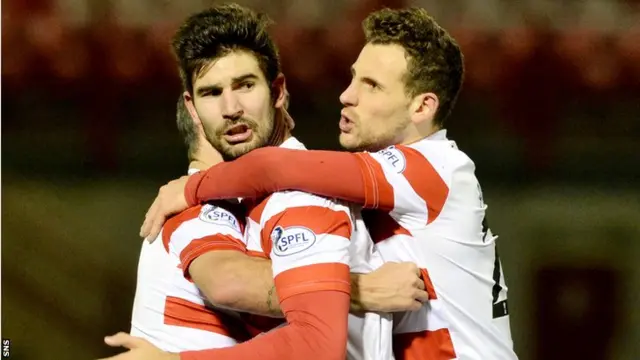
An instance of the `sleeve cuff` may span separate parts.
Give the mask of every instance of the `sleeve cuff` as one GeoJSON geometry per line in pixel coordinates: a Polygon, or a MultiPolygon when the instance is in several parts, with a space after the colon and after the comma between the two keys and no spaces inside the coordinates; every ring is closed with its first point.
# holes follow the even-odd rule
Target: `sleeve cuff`
{"type": "Polygon", "coordinates": [[[197,173],[190,176],[185,187],[184,194],[189,207],[196,206],[200,202],[197,197],[197,191],[203,179],[206,174],[206,171],[201,171],[197,173]]]}

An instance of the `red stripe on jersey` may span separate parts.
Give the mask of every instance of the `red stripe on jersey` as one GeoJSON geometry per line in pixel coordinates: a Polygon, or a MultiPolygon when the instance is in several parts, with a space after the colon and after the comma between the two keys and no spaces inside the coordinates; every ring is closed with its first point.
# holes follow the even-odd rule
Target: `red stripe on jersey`
{"type": "Polygon", "coordinates": [[[169,243],[171,239],[172,234],[185,222],[194,219],[198,217],[202,208],[202,205],[197,205],[186,210],[177,215],[170,218],[164,225],[162,231],[162,240],[166,251],[169,252],[169,243]]]}
{"type": "Polygon", "coordinates": [[[425,289],[428,295],[430,301],[431,300],[438,299],[436,294],[435,289],[431,280],[428,272],[427,269],[422,268],[420,269],[421,273],[422,279],[425,285],[425,289]]]}
{"type": "Polygon", "coordinates": [[[435,220],[442,210],[448,195],[449,191],[448,187],[432,165],[418,150],[405,146],[396,147],[405,155],[406,161],[406,168],[403,174],[415,192],[426,202],[428,210],[428,216],[427,225],[435,220]]]}
{"type": "Polygon", "coordinates": [[[456,355],[449,331],[447,328],[433,331],[423,331],[408,333],[394,334],[393,339],[393,345],[394,355],[396,360],[444,360],[455,359],[456,355]]]}
{"type": "Polygon", "coordinates": [[[361,213],[364,221],[369,231],[373,241],[376,243],[383,241],[395,235],[403,235],[412,236],[412,234],[406,229],[398,224],[388,213],[377,210],[364,209],[361,213]]]}
{"type": "Polygon", "coordinates": [[[228,235],[220,234],[216,234],[193,240],[184,248],[180,254],[181,268],[183,271],[185,278],[190,281],[189,266],[196,258],[209,251],[224,250],[234,250],[242,252],[246,251],[245,244],[240,241],[240,240],[228,235]]]}
{"type": "Polygon", "coordinates": [[[164,314],[164,324],[202,330],[211,332],[232,338],[240,342],[250,339],[250,337],[242,322],[227,315],[215,312],[202,305],[194,303],[184,299],[170,296],[166,298],[164,314]]]}
{"type": "Polygon", "coordinates": [[[268,202],[272,195],[270,195],[260,201],[256,202],[252,200],[243,200],[243,204],[247,207],[247,216],[255,222],[259,224],[261,223],[262,214],[268,202]]]}
{"type": "Polygon", "coordinates": [[[362,160],[361,163],[362,168],[361,171],[363,175],[365,196],[364,208],[391,210],[395,207],[394,198],[394,189],[385,176],[381,164],[368,154],[366,153],[358,153],[358,158],[362,160]]]}
{"type": "Polygon", "coordinates": [[[350,281],[346,280],[350,278],[348,265],[340,263],[322,263],[298,267],[284,271],[275,277],[275,283],[279,299],[281,303],[288,298],[295,295],[306,293],[329,290],[338,291],[350,294],[350,281]]]}
{"type": "Polygon", "coordinates": [[[340,236],[350,240],[352,228],[349,215],[342,211],[337,211],[321,206],[299,206],[297,207],[291,207],[271,217],[265,224],[261,232],[262,247],[266,254],[270,254],[272,247],[271,233],[276,226],[280,226],[284,228],[296,226],[307,228],[317,235],[322,234],[330,234],[340,236]]]}

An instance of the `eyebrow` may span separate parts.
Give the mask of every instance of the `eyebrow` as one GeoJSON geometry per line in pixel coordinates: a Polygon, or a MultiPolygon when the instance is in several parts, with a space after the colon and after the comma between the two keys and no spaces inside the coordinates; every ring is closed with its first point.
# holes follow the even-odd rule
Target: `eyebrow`
{"type": "Polygon", "coordinates": [[[252,73],[248,73],[237,77],[232,78],[232,84],[238,84],[244,82],[248,80],[258,80],[259,78],[256,74],[252,73]]]}
{"type": "MultiPolygon", "coordinates": [[[[362,80],[376,84],[380,89],[384,89],[384,86],[377,80],[373,78],[364,76],[359,78],[362,80]]],[[[354,67],[352,65],[351,68],[350,67],[352,77],[356,78],[356,71],[354,67]]]]}
{"type": "MultiPolygon", "coordinates": [[[[213,84],[211,85],[204,85],[197,88],[196,92],[198,96],[202,96],[210,92],[217,91],[221,91],[222,87],[218,84],[213,84]]],[[[260,78],[254,73],[247,73],[242,75],[232,78],[231,83],[236,84],[241,83],[248,80],[256,80],[260,78]]]]}

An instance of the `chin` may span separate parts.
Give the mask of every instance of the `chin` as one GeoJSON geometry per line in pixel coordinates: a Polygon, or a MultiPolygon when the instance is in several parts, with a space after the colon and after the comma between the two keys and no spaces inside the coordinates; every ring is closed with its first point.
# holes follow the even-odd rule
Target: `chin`
{"type": "Polygon", "coordinates": [[[225,161],[230,161],[242,156],[246,154],[255,148],[251,143],[247,142],[246,143],[242,143],[231,145],[227,145],[224,150],[220,152],[222,156],[225,161]]]}
{"type": "Polygon", "coordinates": [[[354,152],[363,150],[362,149],[362,142],[357,138],[351,134],[341,133],[339,137],[339,142],[342,148],[348,151],[354,152]]]}

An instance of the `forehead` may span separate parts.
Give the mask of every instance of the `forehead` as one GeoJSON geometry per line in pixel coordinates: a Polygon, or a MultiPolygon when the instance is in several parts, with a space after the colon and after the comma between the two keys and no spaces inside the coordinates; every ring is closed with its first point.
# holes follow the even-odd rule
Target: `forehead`
{"type": "Polygon", "coordinates": [[[231,52],[226,55],[219,58],[207,65],[195,80],[193,84],[204,85],[223,85],[231,83],[235,78],[249,74],[255,75],[260,79],[264,80],[264,75],[261,70],[257,59],[251,52],[237,50],[231,52]]]}
{"type": "Polygon", "coordinates": [[[358,76],[370,76],[383,82],[400,81],[407,70],[407,60],[405,56],[405,51],[400,45],[392,44],[368,44],[363,47],[358,58],[354,64],[354,68],[358,76]]]}

